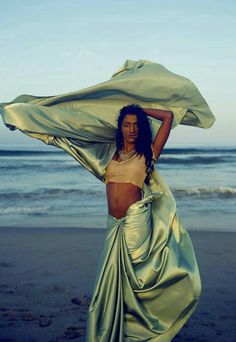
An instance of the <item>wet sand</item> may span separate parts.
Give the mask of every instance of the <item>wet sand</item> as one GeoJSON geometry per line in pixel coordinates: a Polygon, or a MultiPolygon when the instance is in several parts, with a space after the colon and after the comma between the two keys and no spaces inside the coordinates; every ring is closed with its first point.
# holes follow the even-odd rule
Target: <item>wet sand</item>
{"type": "MultiPolygon", "coordinates": [[[[71,340],[84,341],[85,337],[87,312],[94,283],[98,258],[101,251],[106,230],[98,229],[50,228],[0,228],[0,342],[37,342],[54,342],[71,340]]],[[[190,231],[201,274],[203,286],[201,300],[194,314],[173,341],[178,342],[192,341],[201,342],[236,342],[236,257],[235,253],[236,241],[236,233],[190,231]]]]}

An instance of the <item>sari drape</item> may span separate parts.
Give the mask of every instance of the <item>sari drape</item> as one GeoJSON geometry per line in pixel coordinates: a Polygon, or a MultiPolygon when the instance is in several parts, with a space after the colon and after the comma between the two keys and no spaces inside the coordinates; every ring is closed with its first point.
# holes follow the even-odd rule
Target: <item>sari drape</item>
{"type": "MultiPolygon", "coordinates": [[[[188,233],[179,219],[175,200],[168,186],[156,168],[152,174],[149,187],[144,185],[142,199],[129,207],[125,217],[119,220],[108,215],[107,233],[102,254],[100,260],[91,304],[89,309],[87,335],[87,342],[108,341],[150,341],[169,342],[190,316],[197,304],[201,289],[200,277],[192,245],[188,233]]],[[[42,96],[22,95],[10,102],[0,104],[0,111],[4,124],[12,130],[17,129],[29,136],[64,150],[95,176],[102,181],[105,169],[116,151],[115,138],[118,111],[122,107],[133,102],[147,108],[160,108],[170,110],[175,114],[172,129],[179,124],[207,128],[213,124],[215,119],[209,107],[197,88],[190,80],[169,71],[159,64],[143,60],[135,61],[127,60],[123,66],[107,81],[92,87],[66,94],[51,96],[42,96]]],[[[149,117],[153,137],[161,124],[158,120],[149,117]]]]}
{"type": "Polygon", "coordinates": [[[167,342],[171,340],[181,328],[196,308],[201,291],[201,281],[194,252],[190,238],[186,230],[179,220],[176,211],[169,223],[162,221],[155,208],[163,194],[159,192],[152,193],[149,187],[144,184],[143,193],[143,198],[130,206],[127,211],[126,216],[118,219],[108,214],[106,236],[102,253],[100,257],[93,293],[88,315],[86,341],[91,342],[124,342],[144,341],[167,342]]]}

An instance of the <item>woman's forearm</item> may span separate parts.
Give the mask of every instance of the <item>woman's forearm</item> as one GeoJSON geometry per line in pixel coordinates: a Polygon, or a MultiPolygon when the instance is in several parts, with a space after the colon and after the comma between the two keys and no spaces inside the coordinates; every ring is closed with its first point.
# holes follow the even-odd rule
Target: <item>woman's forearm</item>
{"type": "Polygon", "coordinates": [[[143,108],[144,112],[148,115],[152,117],[162,121],[169,120],[173,120],[173,112],[167,110],[157,109],[147,108],[143,108]]]}

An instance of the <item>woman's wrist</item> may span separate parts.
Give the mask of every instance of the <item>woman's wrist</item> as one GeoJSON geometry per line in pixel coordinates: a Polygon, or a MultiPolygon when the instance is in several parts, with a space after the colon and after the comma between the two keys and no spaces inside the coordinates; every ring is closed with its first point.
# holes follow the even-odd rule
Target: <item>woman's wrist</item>
{"type": "Polygon", "coordinates": [[[170,120],[173,121],[174,116],[172,111],[164,110],[160,109],[144,108],[143,107],[144,112],[148,115],[152,117],[162,121],[166,120],[170,120]]]}

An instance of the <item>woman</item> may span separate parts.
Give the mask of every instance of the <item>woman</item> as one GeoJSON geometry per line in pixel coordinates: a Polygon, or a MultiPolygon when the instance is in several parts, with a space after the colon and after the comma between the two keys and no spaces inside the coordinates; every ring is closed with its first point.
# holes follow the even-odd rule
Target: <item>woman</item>
{"type": "Polygon", "coordinates": [[[105,174],[105,178],[109,178],[109,183],[106,179],[107,184],[106,188],[108,204],[108,210],[109,214],[117,218],[123,217],[131,204],[141,199],[141,195],[142,181],[149,178],[152,167],[152,158],[158,159],[170,133],[171,127],[173,120],[173,113],[169,111],[149,109],[143,109],[137,105],[130,105],[122,108],[118,119],[117,140],[117,150],[112,160],[108,166],[105,174]],[[121,170],[121,174],[117,174],[120,167],[116,162],[122,162],[133,156],[137,152],[140,156],[135,159],[141,159],[137,165],[137,169],[127,167],[123,170],[121,170]],[[146,114],[162,121],[162,124],[152,144],[152,134],[146,114]]]}
{"type": "MultiPolygon", "coordinates": [[[[152,177],[153,167],[153,158],[157,161],[168,138],[173,120],[173,112],[155,109],[143,109],[137,105],[129,105],[121,109],[118,121],[116,144],[117,149],[112,159],[105,170],[104,176],[106,187],[108,206],[108,224],[106,238],[103,251],[101,256],[87,322],[87,342],[104,341],[170,341],[188,318],[195,307],[200,293],[200,280],[194,254],[188,236],[182,239],[174,238],[169,234],[168,242],[163,238],[161,225],[153,219],[151,212],[152,202],[160,197],[160,193],[152,194],[149,185],[152,177]],[[146,114],[163,121],[152,143],[152,134],[146,114]],[[158,240],[154,233],[154,228],[159,235],[158,240]],[[187,252],[182,245],[188,245],[187,252]]],[[[180,235],[179,227],[173,224],[172,228],[180,235]]],[[[168,230],[163,233],[168,235],[168,230]]]]}
{"type": "Polygon", "coordinates": [[[107,81],[89,88],[66,94],[43,97],[28,95],[22,95],[10,102],[0,104],[0,111],[4,124],[12,130],[17,129],[31,137],[60,148],[67,152],[97,178],[106,183],[108,210],[107,228],[104,246],[99,262],[92,299],[89,309],[86,338],[88,342],[120,342],[143,341],[168,342],[176,335],[195,309],[201,292],[201,284],[198,268],[190,238],[178,215],[175,200],[169,188],[153,164],[153,159],[158,160],[171,129],[180,124],[206,128],[211,127],[215,119],[208,105],[196,87],[190,80],[171,72],[159,64],[143,60],[135,61],[127,60],[122,67],[107,81]],[[137,106],[129,106],[122,109],[117,128],[116,116],[119,109],[134,101],[144,107],[163,109],[142,109],[137,106]],[[150,120],[152,132],[157,133],[153,141],[148,124],[150,120]]]}

